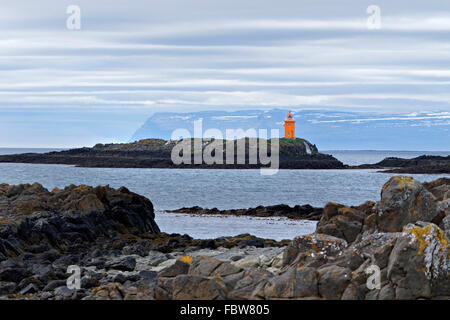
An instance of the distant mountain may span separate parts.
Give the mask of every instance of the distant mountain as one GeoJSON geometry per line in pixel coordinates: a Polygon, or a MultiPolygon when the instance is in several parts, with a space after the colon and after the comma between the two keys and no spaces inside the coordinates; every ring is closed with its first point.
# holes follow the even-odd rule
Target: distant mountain
{"type": "MultiPolygon", "coordinates": [[[[340,112],[325,110],[300,110],[293,112],[296,123],[296,136],[306,139],[317,145],[320,150],[340,149],[355,150],[391,150],[450,151],[450,112],[439,112],[435,113],[427,112],[407,114],[379,114],[356,112],[340,112]]],[[[247,110],[230,112],[222,111],[207,111],[184,113],[155,113],[135,132],[131,139],[133,141],[150,138],[170,139],[173,131],[179,128],[188,129],[193,136],[193,121],[203,119],[203,131],[212,128],[219,129],[225,134],[225,129],[279,129],[282,136],[284,134],[283,121],[290,110],[286,109],[273,109],[268,111],[260,110],[247,110]]]]}

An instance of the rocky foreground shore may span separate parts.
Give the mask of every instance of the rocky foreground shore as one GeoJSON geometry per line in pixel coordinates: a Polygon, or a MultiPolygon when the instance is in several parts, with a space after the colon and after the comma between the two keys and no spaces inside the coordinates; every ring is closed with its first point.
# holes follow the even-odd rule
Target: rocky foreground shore
{"type": "Polygon", "coordinates": [[[260,239],[247,235],[206,240],[196,240],[186,235],[162,234],[154,220],[153,206],[149,200],[124,188],[116,190],[108,187],[69,186],[62,190],[56,189],[50,192],[38,184],[14,186],[0,184],[0,295],[2,299],[83,299],[87,300],[108,299],[450,299],[450,270],[448,244],[450,237],[450,217],[448,213],[450,202],[450,178],[422,184],[411,177],[392,177],[382,189],[380,202],[367,202],[358,207],[348,207],[330,202],[324,209],[315,233],[282,242],[260,239]],[[80,266],[80,290],[67,288],[68,266],[80,266]],[[368,270],[374,270],[374,266],[380,270],[380,283],[373,288],[367,286],[368,270]]]}

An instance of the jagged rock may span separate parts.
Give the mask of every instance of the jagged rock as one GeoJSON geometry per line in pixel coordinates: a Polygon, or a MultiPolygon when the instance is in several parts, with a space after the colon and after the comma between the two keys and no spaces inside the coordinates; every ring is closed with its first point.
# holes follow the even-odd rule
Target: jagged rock
{"type": "Polygon", "coordinates": [[[5,267],[0,267],[0,281],[11,282],[19,283],[19,282],[28,277],[31,276],[31,272],[28,270],[24,268],[18,267],[9,267],[3,268],[5,267]]]}
{"type": "Polygon", "coordinates": [[[450,295],[450,270],[448,246],[449,240],[445,236],[443,231],[434,224],[418,222],[417,224],[410,224],[405,227],[402,235],[398,238],[389,258],[389,262],[387,268],[387,275],[389,280],[395,284],[395,295],[397,299],[403,299],[432,298],[433,296],[450,295]]]}
{"type": "Polygon", "coordinates": [[[38,289],[35,284],[31,283],[30,283],[23,289],[18,293],[21,295],[26,295],[24,294],[34,293],[38,292],[38,289]]]}
{"type": "Polygon", "coordinates": [[[90,289],[99,286],[100,284],[99,279],[100,281],[101,276],[95,272],[90,271],[81,278],[81,288],[88,289],[90,289]]]}
{"type": "Polygon", "coordinates": [[[90,294],[87,298],[87,300],[123,300],[126,294],[125,290],[124,289],[120,284],[116,283],[112,283],[107,285],[97,287],[92,290],[90,294]]]}
{"type": "Polygon", "coordinates": [[[192,263],[189,269],[189,274],[193,275],[204,276],[210,276],[222,263],[222,262],[207,256],[201,256],[193,259],[192,263]]]}
{"type": "Polygon", "coordinates": [[[233,299],[243,300],[250,299],[261,299],[265,297],[264,289],[267,283],[272,276],[273,278],[273,274],[263,269],[250,269],[243,274],[240,280],[237,281],[232,291],[228,293],[228,298],[233,299]]]}
{"type": "Polygon", "coordinates": [[[295,262],[299,255],[303,253],[309,256],[319,255],[326,256],[331,256],[342,252],[343,249],[348,245],[346,241],[340,238],[334,237],[329,235],[319,234],[313,234],[295,238],[292,242],[286,249],[283,256],[283,265],[285,266],[295,262]]]}
{"type": "Polygon", "coordinates": [[[128,256],[123,256],[115,258],[114,258],[109,261],[106,262],[105,267],[111,269],[119,270],[124,271],[132,271],[135,269],[136,265],[136,260],[134,257],[128,256]]]}
{"type": "Polygon", "coordinates": [[[319,295],[327,299],[341,299],[342,295],[350,282],[351,278],[351,270],[347,268],[336,266],[338,265],[332,265],[328,266],[325,266],[318,269],[319,279],[318,285],[319,289],[319,295]]]}
{"type": "Polygon", "coordinates": [[[395,299],[395,290],[392,284],[390,283],[388,283],[382,287],[378,295],[378,299],[381,300],[391,300],[395,299]]]}
{"type": "Polygon", "coordinates": [[[190,266],[189,264],[178,259],[173,259],[175,260],[167,260],[173,263],[166,265],[160,272],[159,270],[159,276],[162,277],[175,277],[179,275],[186,274],[188,273],[190,266]]]}
{"type": "Polygon", "coordinates": [[[450,215],[448,215],[442,220],[441,224],[447,238],[448,239],[450,239],[450,215]]]}
{"type": "Polygon", "coordinates": [[[243,268],[256,268],[260,267],[261,263],[260,257],[256,256],[247,256],[233,263],[236,267],[243,268]]]}
{"type": "Polygon", "coordinates": [[[260,239],[256,239],[258,240],[248,240],[242,241],[239,245],[240,248],[243,248],[249,246],[253,246],[259,248],[263,248],[264,246],[264,241],[260,239]]]}
{"type": "Polygon", "coordinates": [[[121,284],[123,284],[127,281],[127,277],[124,274],[120,273],[118,274],[114,277],[113,282],[121,284]]]}
{"type": "Polygon", "coordinates": [[[347,268],[353,271],[354,270],[358,268],[365,260],[361,251],[357,250],[353,250],[352,248],[349,248],[345,250],[341,254],[333,258],[333,264],[338,265],[336,266],[347,268]]]}
{"type": "Polygon", "coordinates": [[[139,275],[140,279],[141,282],[150,283],[156,284],[158,279],[158,273],[153,271],[143,270],[144,271],[140,271],[138,275],[139,275]]]}
{"type": "Polygon", "coordinates": [[[66,286],[60,286],[54,290],[54,292],[56,300],[64,300],[71,299],[74,295],[76,292],[76,290],[74,289],[70,289],[66,286]]]}
{"type": "Polygon", "coordinates": [[[375,259],[375,255],[381,259],[382,255],[378,250],[391,250],[397,238],[403,234],[398,232],[394,233],[384,233],[380,232],[362,236],[360,241],[353,243],[349,249],[353,251],[359,252],[360,255],[373,260],[375,259]]]}
{"type": "Polygon", "coordinates": [[[37,292],[40,291],[38,290],[43,288],[43,284],[41,280],[42,279],[44,279],[41,277],[31,276],[33,277],[26,278],[21,281],[17,286],[17,289],[21,291],[26,288],[29,287],[28,289],[31,293],[32,290],[36,290],[33,292],[37,292]],[[28,285],[33,284],[33,288],[30,286],[28,285]]]}
{"type": "Polygon", "coordinates": [[[21,251],[27,251],[31,241],[31,251],[36,250],[36,244],[56,249],[76,243],[91,242],[100,237],[110,238],[115,233],[148,233],[159,234],[159,229],[154,220],[154,212],[152,203],[146,198],[133,193],[124,188],[116,190],[108,187],[100,186],[95,188],[87,186],[69,186],[55,193],[50,192],[36,183],[32,185],[11,186],[4,184],[0,185],[0,233],[2,237],[0,248],[1,253],[5,255],[14,255],[21,251]],[[3,239],[14,239],[16,245],[11,245],[10,240],[4,241],[3,239]]]}
{"type": "Polygon", "coordinates": [[[325,234],[344,239],[349,243],[353,242],[360,233],[365,219],[367,215],[366,212],[376,204],[372,202],[369,202],[359,207],[348,207],[331,202],[325,206],[323,215],[317,226],[316,232],[319,233],[325,234]]]}
{"type": "Polygon", "coordinates": [[[31,268],[34,275],[40,277],[45,277],[49,278],[55,276],[55,271],[51,264],[44,265],[38,264],[32,264],[31,268]]]}
{"type": "Polygon", "coordinates": [[[449,198],[450,194],[450,179],[448,178],[441,178],[434,181],[424,183],[423,186],[435,196],[438,201],[441,201],[449,198]]]}
{"type": "MultiPolygon", "coordinates": [[[[434,224],[438,225],[446,230],[448,229],[448,228],[443,222],[446,217],[448,217],[450,209],[450,199],[448,198],[447,198],[437,203],[437,211],[438,213],[432,221],[434,224]]],[[[450,188],[449,191],[448,193],[450,194],[450,188]]]]}
{"type": "Polygon", "coordinates": [[[155,294],[156,294],[155,298],[158,299],[168,300],[172,300],[173,298],[173,294],[172,296],[173,290],[173,283],[175,278],[173,278],[159,277],[157,283],[157,287],[156,285],[157,290],[155,290],[155,294]]]}
{"type": "Polygon", "coordinates": [[[396,232],[401,231],[403,227],[410,223],[420,221],[431,222],[437,214],[437,209],[436,198],[419,182],[410,177],[404,176],[397,176],[391,178],[383,187],[381,194],[377,224],[381,231],[392,232],[396,232]]]}
{"type": "Polygon", "coordinates": [[[152,250],[149,252],[147,256],[137,260],[137,264],[135,269],[136,271],[147,270],[151,268],[152,267],[157,266],[166,261],[173,258],[174,257],[169,254],[168,254],[152,250]]]}
{"type": "Polygon", "coordinates": [[[3,295],[10,294],[14,292],[16,288],[16,284],[13,282],[0,282],[0,296],[3,295]]]}
{"type": "Polygon", "coordinates": [[[224,262],[214,270],[213,274],[209,274],[212,275],[217,276],[223,279],[226,283],[228,279],[235,279],[232,276],[240,273],[244,270],[228,262],[224,262]]]}
{"type": "Polygon", "coordinates": [[[122,254],[125,255],[140,255],[138,256],[144,257],[148,255],[150,251],[151,242],[148,240],[144,240],[137,243],[131,244],[133,245],[125,246],[122,250],[122,254]]]}
{"type": "Polygon", "coordinates": [[[315,268],[301,267],[299,265],[290,268],[282,274],[269,279],[264,289],[265,299],[286,299],[310,297],[319,297],[318,286],[318,274],[315,268]]]}
{"type": "Polygon", "coordinates": [[[343,293],[341,299],[350,300],[361,300],[365,298],[369,290],[366,284],[368,276],[366,270],[373,264],[371,260],[367,259],[355,270],[351,272],[351,279],[349,284],[343,293]]]}
{"type": "Polygon", "coordinates": [[[390,255],[394,247],[397,240],[397,238],[396,238],[389,240],[386,244],[379,247],[374,250],[373,255],[373,264],[377,265],[378,267],[382,269],[387,267],[389,262],[390,255]]]}
{"type": "Polygon", "coordinates": [[[173,300],[222,300],[226,298],[226,288],[223,282],[218,278],[211,278],[194,275],[180,275],[175,277],[173,281],[173,300]]]}
{"type": "Polygon", "coordinates": [[[139,286],[141,287],[135,288],[133,287],[124,289],[124,295],[123,299],[126,300],[153,300],[155,299],[156,289],[154,286],[145,287],[139,286]]]}
{"type": "Polygon", "coordinates": [[[66,280],[51,280],[43,289],[42,291],[54,291],[56,288],[61,287],[66,285],[66,280]]]}
{"type": "Polygon", "coordinates": [[[194,259],[191,265],[189,270],[189,274],[202,276],[209,277],[218,277],[228,286],[234,287],[235,282],[239,280],[241,276],[237,274],[242,273],[242,269],[228,262],[219,261],[210,257],[205,256],[201,256],[194,259]]]}

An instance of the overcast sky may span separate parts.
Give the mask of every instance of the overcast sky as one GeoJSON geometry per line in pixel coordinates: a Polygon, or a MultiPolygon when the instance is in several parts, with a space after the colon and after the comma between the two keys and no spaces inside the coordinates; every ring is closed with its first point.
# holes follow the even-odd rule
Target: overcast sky
{"type": "Polygon", "coordinates": [[[1,0],[0,8],[0,146],[9,147],[52,146],[74,146],[125,140],[155,111],[233,110],[281,107],[368,111],[380,113],[401,113],[450,111],[450,2],[439,0],[377,1],[353,0],[136,0],[93,0],[51,1],[1,0]],[[68,30],[66,25],[68,5],[78,5],[81,9],[81,30],[68,30]],[[367,29],[368,5],[378,5],[381,10],[381,30],[367,29]]]}

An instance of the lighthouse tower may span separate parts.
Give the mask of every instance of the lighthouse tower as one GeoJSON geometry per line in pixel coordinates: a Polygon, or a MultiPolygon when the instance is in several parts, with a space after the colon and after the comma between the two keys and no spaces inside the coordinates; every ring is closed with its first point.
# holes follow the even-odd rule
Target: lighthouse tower
{"type": "Polygon", "coordinates": [[[288,119],[284,121],[285,131],[285,138],[291,138],[295,140],[295,120],[293,120],[293,117],[291,112],[289,112],[287,118],[288,119]]]}

